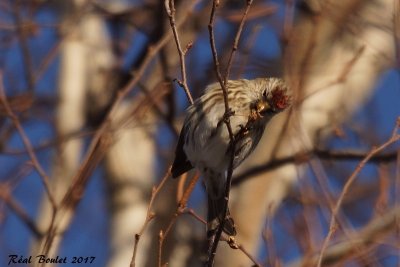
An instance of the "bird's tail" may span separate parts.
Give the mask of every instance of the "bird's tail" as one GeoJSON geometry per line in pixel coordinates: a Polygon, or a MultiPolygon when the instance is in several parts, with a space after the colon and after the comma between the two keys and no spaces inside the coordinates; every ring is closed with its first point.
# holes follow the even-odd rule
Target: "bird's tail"
{"type": "Polygon", "coordinates": [[[236,231],[234,221],[230,215],[228,207],[225,215],[224,212],[225,199],[223,196],[219,197],[212,196],[208,193],[208,204],[207,227],[207,234],[208,240],[212,242],[219,227],[224,219],[223,231],[230,236],[236,236],[236,231]]]}

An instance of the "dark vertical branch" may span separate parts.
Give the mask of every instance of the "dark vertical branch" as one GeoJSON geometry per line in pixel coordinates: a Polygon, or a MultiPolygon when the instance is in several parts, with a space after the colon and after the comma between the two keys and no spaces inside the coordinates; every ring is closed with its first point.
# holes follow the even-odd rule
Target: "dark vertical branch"
{"type": "Polygon", "coordinates": [[[26,36],[26,32],[21,18],[20,11],[21,3],[20,5],[20,0],[14,0],[13,3],[13,10],[12,8],[15,23],[16,27],[17,34],[19,41],[23,63],[24,73],[28,88],[28,91],[32,93],[34,90],[34,80],[31,54],[29,49],[27,40],[26,36]]]}
{"type": "MultiPolygon", "coordinates": [[[[228,131],[230,140],[230,144],[234,145],[234,137],[230,122],[230,116],[232,113],[229,106],[227,89],[221,74],[220,69],[218,57],[215,42],[214,33],[215,13],[220,1],[214,0],[211,12],[209,24],[208,26],[211,49],[214,63],[214,68],[223,93],[224,102],[225,106],[224,123],[225,123],[228,131]]],[[[207,266],[211,267],[214,263],[214,260],[219,241],[220,240],[225,221],[222,219],[213,239],[212,237],[209,245],[207,266]]],[[[235,148],[234,150],[234,146],[231,150],[229,165],[227,172],[227,179],[224,196],[225,197],[225,201],[223,210],[223,214],[226,214],[229,200],[229,195],[231,184],[233,169],[233,163],[235,148]]]]}
{"type": "MultiPolygon", "coordinates": [[[[237,48],[244,25],[245,20],[253,0],[247,0],[247,6],[238,29],[229,59],[226,72],[223,78],[221,74],[220,67],[215,41],[214,28],[216,11],[219,5],[219,0],[214,0],[213,3],[208,27],[210,43],[214,64],[214,69],[218,80],[220,84],[223,95],[225,108],[224,119],[229,135],[231,148],[231,152],[226,181],[224,196],[225,201],[223,210],[223,214],[226,215],[228,207],[229,197],[232,179],[234,154],[235,152],[235,139],[230,122],[230,117],[233,113],[229,106],[227,86],[227,82],[234,54],[237,48]]],[[[209,245],[207,266],[213,266],[215,256],[219,241],[221,237],[225,221],[226,220],[222,220],[215,234],[214,238],[211,239],[211,243],[209,245]]]]}

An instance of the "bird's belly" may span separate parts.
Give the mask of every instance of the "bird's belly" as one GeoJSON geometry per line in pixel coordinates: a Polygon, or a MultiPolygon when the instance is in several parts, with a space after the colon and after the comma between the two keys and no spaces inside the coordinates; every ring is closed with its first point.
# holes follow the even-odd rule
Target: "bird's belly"
{"type": "Polygon", "coordinates": [[[212,138],[209,138],[207,142],[205,142],[201,148],[195,151],[191,146],[187,148],[192,151],[186,151],[189,160],[194,166],[202,168],[206,167],[207,168],[217,171],[226,170],[228,163],[226,159],[226,152],[228,148],[228,143],[224,141],[218,134],[212,138]]]}

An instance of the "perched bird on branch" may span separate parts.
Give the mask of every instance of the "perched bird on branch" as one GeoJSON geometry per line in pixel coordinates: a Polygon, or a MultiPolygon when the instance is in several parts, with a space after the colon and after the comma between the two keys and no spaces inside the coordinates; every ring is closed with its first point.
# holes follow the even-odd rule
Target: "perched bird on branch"
{"type": "Polygon", "coordinates": [[[172,176],[177,177],[195,167],[201,172],[205,183],[208,199],[207,232],[209,238],[211,238],[222,221],[225,220],[223,229],[228,235],[235,236],[236,232],[233,221],[228,212],[224,215],[224,208],[225,202],[224,195],[227,179],[227,172],[233,154],[233,169],[240,165],[256,147],[264,131],[266,125],[274,116],[288,107],[290,102],[287,86],[282,79],[274,78],[260,78],[252,80],[241,79],[228,81],[226,85],[229,106],[230,110],[229,118],[233,136],[233,141],[230,135],[227,126],[224,122],[226,116],[223,92],[219,83],[215,83],[208,86],[203,95],[199,98],[188,108],[186,117],[180,135],[176,150],[175,160],[172,166],[172,176]]]}

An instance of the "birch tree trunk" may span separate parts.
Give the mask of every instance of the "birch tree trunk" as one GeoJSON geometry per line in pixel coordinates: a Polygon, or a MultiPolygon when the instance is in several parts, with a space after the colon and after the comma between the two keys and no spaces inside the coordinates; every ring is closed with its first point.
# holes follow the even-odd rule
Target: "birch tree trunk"
{"type": "MultiPolygon", "coordinates": [[[[81,28],[72,26],[73,17],[75,13],[83,3],[77,1],[67,6],[63,6],[64,20],[62,24],[65,31],[62,32],[63,40],[60,50],[61,58],[59,80],[59,101],[56,119],[56,126],[57,134],[61,140],[72,134],[81,131],[85,123],[85,94],[87,78],[86,74],[87,66],[87,49],[83,33],[81,28]]],[[[64,142],[58,147],[53,167],[53,175],[52,184],[54,191],[54,195],[59,205],[71,183],[71,179],[76,172],[79,165],[79,156],[80,156],[83,142],[79,139],[73,139],[64,142]]],[[[45,197],[42,201],[40,210],[38,214],[38,225],[42,232],[46,232],[50,226],[52,215],[52,208],[45,197]]],[[[38,240],[33,243],[32,250],[32,255],[40,254],[43,244],[43,240],[38,240]]],[[[57,238],[51,251],[51,255],[56,254],[60,244],[57,238]]],[[[66,218],[64,227],[68,226],[70,218],[66,218]]],[[[82,20],[81,24],[86,23],[82,20]]]]}

